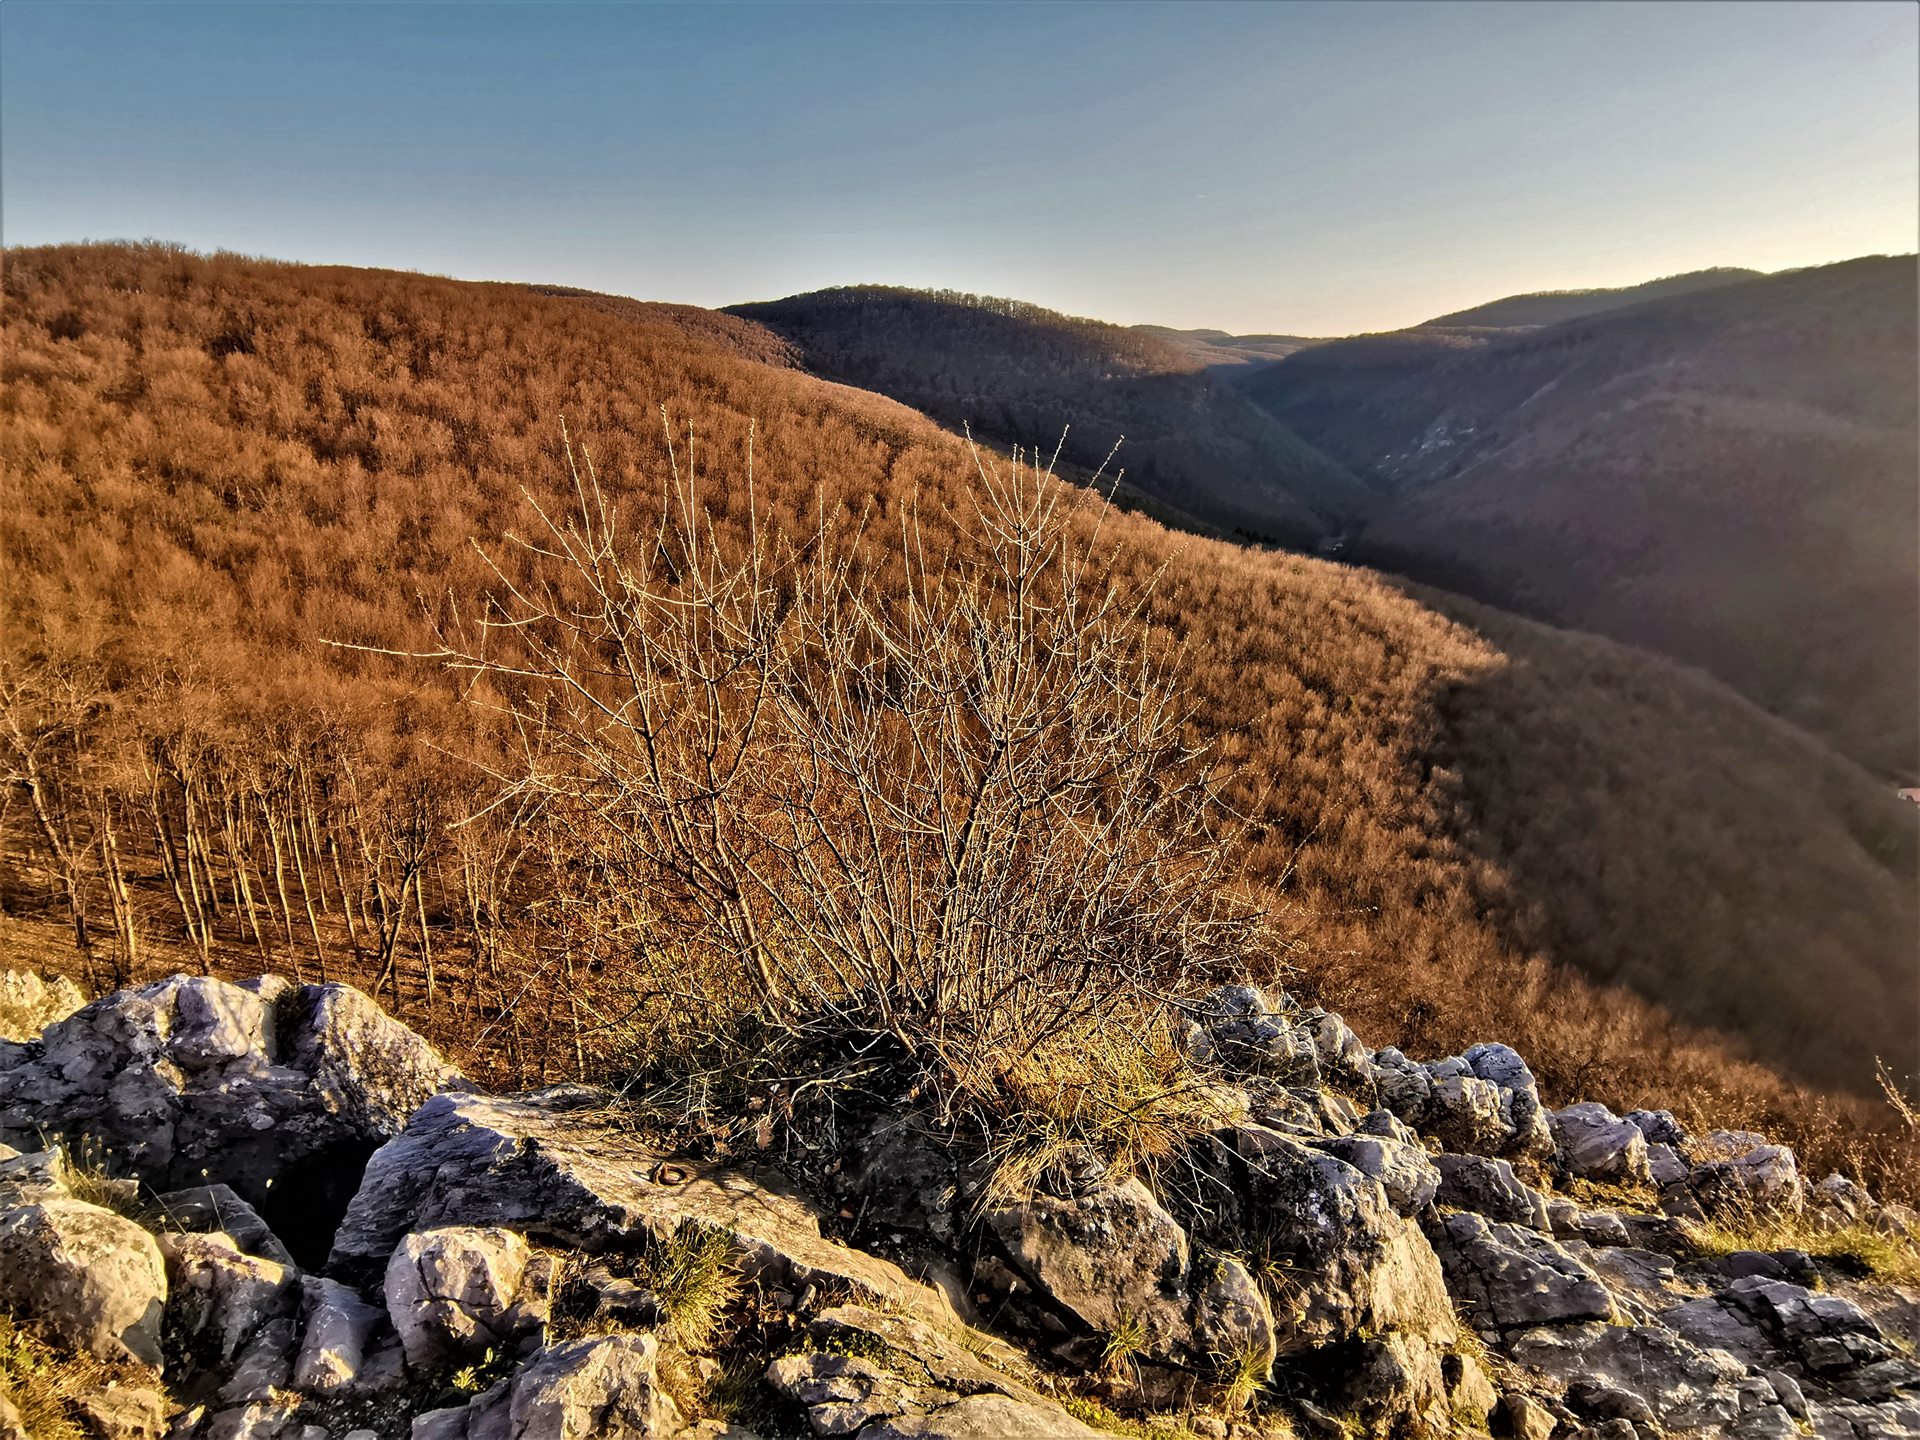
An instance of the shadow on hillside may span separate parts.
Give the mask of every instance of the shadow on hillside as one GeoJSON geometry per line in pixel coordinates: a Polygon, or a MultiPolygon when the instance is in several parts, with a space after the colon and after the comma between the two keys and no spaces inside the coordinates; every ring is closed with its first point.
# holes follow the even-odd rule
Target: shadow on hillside
{"type": "Polygon", "coordinates": [[[1483,636],[1507,658],[1434,692],[1432,744],[1414,761],[1452,800],[1440,810],[1454,840],[1481,861],[1482,904],[1527,951],[1576,962],[1594,980],[1626,986],[1685,1022],[1721,1033],[1763,1065],[1816,1083],[1873,1095],[1876,1060],[1904,1076],[1920,1070],[1920,1038],[1913,1021],[1920,1002],[1920,811],[1814,739],[1769,716],[1700,672],[1596,638],[1559,632],[1391,577],[1386,584],[1483,636]]]}

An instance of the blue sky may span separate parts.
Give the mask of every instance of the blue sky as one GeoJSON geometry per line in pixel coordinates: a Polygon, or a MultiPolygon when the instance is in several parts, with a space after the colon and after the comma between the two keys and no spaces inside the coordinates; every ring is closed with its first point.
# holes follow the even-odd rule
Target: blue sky
{"type": "Polygon", "coordinates": [[[1023,5],[99,4],[9,0],[0,5],[0,237],[8,244],[149,236],[284,258],[561,282],[649,298],[720,304],[863,280],[1003,293],[1106,319],[1315,335],[1392,327],[1515,291],[1624,283],[1719,263],[1773,269],[1920,246],[1920,9],[1910,4],[1027,4],[1023,5]]]}

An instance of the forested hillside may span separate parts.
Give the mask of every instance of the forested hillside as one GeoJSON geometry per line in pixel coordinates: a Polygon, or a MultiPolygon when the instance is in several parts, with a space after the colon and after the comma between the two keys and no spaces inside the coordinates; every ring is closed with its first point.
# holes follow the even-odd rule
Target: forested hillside
{"type": "Polygon", "coordinates": [[[731,313],[760,322],[793,342],[814,373],[899,399],[946,424],[1001,443],[1050,444],[1067,430],[1064,461],[1095,470],[1124,438],[1113,464],[1143,493],[1235,538],[1303,545],[1348,526],[1369,504],[1369,492],[1341,468],[1255,408],[1186,349],[1141,330],[1070,317],[1020,302],[972,295],[864,285],[733,307],[731,313]]]}
{"type": "MultiPolygon", "coordinates": [[[[731,324],[507,286],[191,255],[164,247],[83,246],[7,254],[4,371],[0,373],[0,760],[8,774],[3,938],[16,950],[90,966],[98,980],[203,961],[231,972],[269,966],[358,978],[464,1054],[484,1035],[490,1063],[525,1078],[570,1074],[628,1001],[616,966],[583,963],[542,900],[541,818],[498,807],[491,774],[516,738],[441,669],[341,646],[419,649],[499,582],[470,542],[503,556],[568,494],[562,420],[635,524],[661,506],[669,436],[723,533],[745,515],[750,445],[757,504],[797,534],[827,515],[889,544],[910,509],[934,555],[977,484],[974,458],[955,436],[903,406],[744,355],[731,324]]],[[[1362,1025],[1441,1054],[1493,1035],[1523,1047],[1549,1090],[1629,1104],[1687,1094],[1702,1118],[1778,1125],[1821,1160],[1871,1131],[1874,1057],[1911,1072],[1916,814],[1863,772],[1695,671],[1388,583],[1368,572],[1176,534],[1136,515],[1101,520],[1116,581],[1158,580],[1143,624],[1177,655],[1196,739],[1211,745],[1230,798],[1252,821],[1249,884],[1291,937],[1269,963],[1362,1025]]]]}
{"type": "Polygon", "coordinates": [[[1920,424],[1917,415],[1915,259],[1882,257],[1736,282],[1513,334],[1434,326],[1318,346],[1282,360],[1248,385],[1251,398],[1320,447],[1393,491],[1355,546],[1357,558],[1556,623],[1621,638],[1697,665],[1887,776],[1920,774],[1920,660],[1909,641],[1920,596],[1920,424]]]}

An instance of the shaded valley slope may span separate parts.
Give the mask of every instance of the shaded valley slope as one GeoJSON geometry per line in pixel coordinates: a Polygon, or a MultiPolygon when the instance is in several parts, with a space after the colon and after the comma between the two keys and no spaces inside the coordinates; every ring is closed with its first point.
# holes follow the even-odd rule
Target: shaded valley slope
{"type": "Polygon", "coordinates": [[[1524,296],[1407,331],[1329,343],[1288,356],[1247,383],[1249,397],[1310,441],[1392,492],[1356,542],[1356,558],[1537,617],[1629,641],[1703,667],[1761,704],[1889,777],[1920,774],[1920,659],[1911,640],[1920,596],[1915,259],[1878,257],[1729,283],[1527,329],[1462,328],[1458,321],[1549,314],[1524,296]]]}
{"type": "Polygon", "coordinates": [[[1230,537],[1303,546],[1350,525],[1372,497],[1348,472],[1254,407],[1191,351],[1145,331],[1065,316],[1020,301],[863,285],[732,307],[731,313],[760,322],[792,342],[813,372],[908,403],[944,424],[999,443],[1037,445],[1048,451],[1066,429],[1065,461],[1084,470],[1095,470],[1124,436],[1115,464],[1142,493],[1230,537]]]}

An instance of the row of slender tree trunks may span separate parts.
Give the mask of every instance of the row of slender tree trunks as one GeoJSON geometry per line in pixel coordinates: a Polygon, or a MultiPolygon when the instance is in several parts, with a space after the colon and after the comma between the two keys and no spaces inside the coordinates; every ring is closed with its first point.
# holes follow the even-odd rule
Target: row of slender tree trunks
{"type": "Polygon", "coordinates": [[[532,1074],[583,1064],[578,1039],[556,1041],[578,1003],[508,938],[509,919],[523,918],[531,851],[524,815],[487,809],[478,787],[438,768],[376,762],[346,743],[263,735],[218,745],[172,737],[146,738],[103,755],[84,733],[26,733],[13,728],[7,793],[0,801],[0,862],[16,872],[5,897],[10,906],[63,910],[88,981],[98,993],[180,966],[183,945],[209,971],[255,968],[309,981],[346,980],[376,995],[396,1013],[445,1036],[485,1029],[512,1072],[532,1074]]]}

